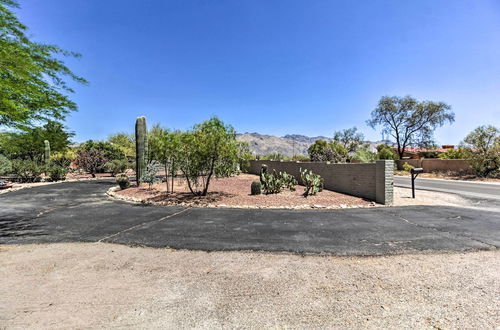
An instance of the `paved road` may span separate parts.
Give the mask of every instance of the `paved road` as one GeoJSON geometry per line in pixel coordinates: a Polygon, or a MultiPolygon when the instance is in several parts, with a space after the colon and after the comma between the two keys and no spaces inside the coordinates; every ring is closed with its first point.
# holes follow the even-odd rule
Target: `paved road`
{"type": "Polygon", "coordinates": [[[466,208],[416,206],[408,207],[385,207],[365,209],[321,210],[253,210],[185,208],[137,205],[111,200],[104,195],[113,182],[102,181],[68,182],[17,191],[0,196],[0,244],[48,243],[53,242],[104,242],[185,249],[216,250],[241,250],[286,251],[305,253],[332,253],[340,255],[370,255],[412,253],[419,251],[433,251],[495,249],[500,246],[500,212],[466,208]]]}
{"type": "MultiPolygon", "coordinates": [[[[496,199],[500,199],[500,183],[471,182],[452,180],[434,179],[416,177],[415,184],[416,189],[446,192],[451,193],[478,198],[496,199]]],[[[397,186],[411,188],[411,181],[410,177],[398,176],[394,176],[394,184],[397,186]]]]}

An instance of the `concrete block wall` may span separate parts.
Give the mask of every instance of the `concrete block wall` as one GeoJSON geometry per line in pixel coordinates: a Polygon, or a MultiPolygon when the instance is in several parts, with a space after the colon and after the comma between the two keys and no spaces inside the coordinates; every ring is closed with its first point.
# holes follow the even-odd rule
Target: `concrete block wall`
{"type": "Polygon", "coordinates": [[[378,161],[374,163],[350,164],[331,164],[327,162],[288,162],[261,160],[250,161],[250,165],[248,172],[254,174],[259,174],[263,164],[267,165],[270,172],[274,169],[277,171],[286,172],[294,176],[300,182],[300,168],[309,170],[323,177],[324,181],[324,186],[326,189],[351,195],[368,199],[384,204],[392,204],[393,198],[393,161],[378,161]]]}

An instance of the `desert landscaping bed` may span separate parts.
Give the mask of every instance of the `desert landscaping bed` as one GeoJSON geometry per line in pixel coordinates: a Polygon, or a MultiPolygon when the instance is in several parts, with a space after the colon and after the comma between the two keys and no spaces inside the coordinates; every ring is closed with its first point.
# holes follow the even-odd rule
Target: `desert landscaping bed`
{"type": "Polygon", "coordinates": [[[251,182],[259,180],[258,176],[249,174],[243,174],[233,177],[216,179],[211,183],[208,196],[201,197],[191,195],[183,179],[175,179],[174,193],[166,193],[166,183],[155,184],[150,190],[147,185],[135,186],[122,190],[117,187],[111,189],[107,194],[123,200],[150,204],[192,206],[201,207],[230,207],[253,208],[335,208],[366,207],[375,206],[375,203],[364,199],[327,190],[323,190],[316,195],[305,198],[302,195],[304,187],[297,185],[295,191],[285,190],[278,194],[272,194],[250,195],[250,188],[251,182]]]}

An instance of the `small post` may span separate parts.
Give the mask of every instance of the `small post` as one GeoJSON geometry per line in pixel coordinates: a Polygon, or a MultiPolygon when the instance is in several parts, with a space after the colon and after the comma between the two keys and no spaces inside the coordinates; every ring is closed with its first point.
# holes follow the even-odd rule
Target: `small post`
{"type": "Polygon", "coordinates": [[[414,200],[415,196],[415,180],[418,176],[418,174],[423,173],[423,168],[415,168],[411,169],[411,174],[412,192],[412,197],[414,200]]]}

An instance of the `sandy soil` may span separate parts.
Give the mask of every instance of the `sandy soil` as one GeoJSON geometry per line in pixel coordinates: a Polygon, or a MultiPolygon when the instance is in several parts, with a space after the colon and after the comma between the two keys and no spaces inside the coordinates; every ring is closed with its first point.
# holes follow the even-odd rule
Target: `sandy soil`
{"type": "Polygon", "coordinates": [[[148,189],[147,185],[144,185],[140,188],[134,187],[124,190],[117,190],[116,194],[138,200],[142,200],[149,203],[168,205],[176,204],[181,205],[206,206],[213,207],[255,207],[259,208],[268,207],[307,208],[326,208],[365,207],[374,205],[374,203],[360,198],[326,190],[323,191],[314,196],[310,196],[306,198],[302,196],[304,187],[297,185],[296,191],[292,191],[285,189],[281,194],[257,195],[250,195],[250,188],[251,182],[259,180],[258,175],[244,174],[235,177],[216,179],[211,182],[209,195],[205,197],[195,197],[190,193],[183,179],[179,179],[175,181],[174,194],[165,194],[166,184],[164,183],[154,185],[152,190],[148,189]]]}
{"type": "Polygon", "coordinates": [[[440,192],[436,192],[423,190],[417,190],[415,199],[411,198],[412,194],[411,189],[407,188],[398,187],[394,187],[394,206],[422,205],[433,205],[456,206],[464,207],[473,206],[470,201],[465,198],[458,196],[458,195],[440,192]]]}
{"type": "Polygon", "coordinates": [[[80,244],[69,244],[9,246],[0,247],[0,328],[12,329],[107,328],[161,329],[168,328],[326,328],[452,328],[493,329],[500,324],[500,251],[491,251],[462,254],[414,255],[363,258],[359,257],[309,256],[246,252],[201,252],[143,248],[98,243],[80,244]]]}

